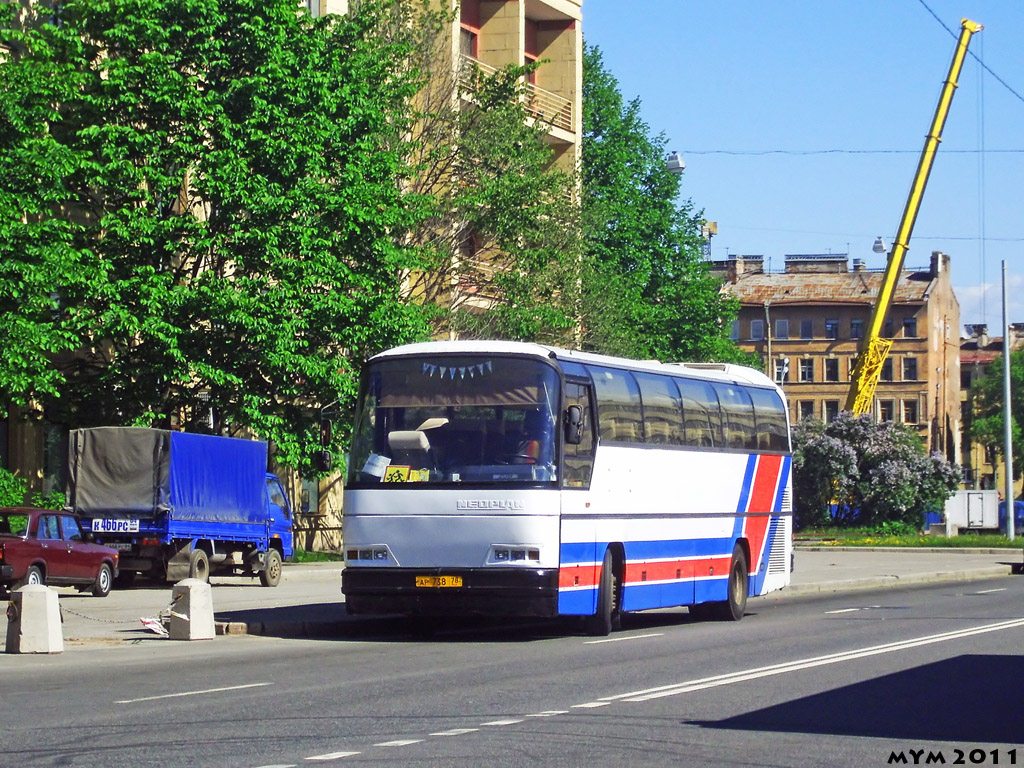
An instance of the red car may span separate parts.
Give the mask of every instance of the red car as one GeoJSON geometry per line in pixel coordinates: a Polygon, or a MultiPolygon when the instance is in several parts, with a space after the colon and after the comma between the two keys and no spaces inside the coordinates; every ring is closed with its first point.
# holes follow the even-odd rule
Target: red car
{"type": "Polygon", "coordinates": [[[31,584],[70,585],[77,586],[83,591],[91,588],[92,594],[99,597],[108,595],[118,571],[119,551],[91,542],[91,534],[84,534],[76,518],[72,515],[58,511],[30,508],[10,507],[0,509],[0,585],[9,589],[31,584]]]}

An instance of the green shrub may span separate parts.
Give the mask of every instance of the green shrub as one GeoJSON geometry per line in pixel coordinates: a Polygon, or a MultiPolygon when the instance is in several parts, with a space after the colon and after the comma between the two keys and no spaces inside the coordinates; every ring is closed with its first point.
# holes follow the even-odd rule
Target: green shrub
{"type": "Polygon", "coordinates": [[[21,478],[4,468],[0,468],[0,506],[19,506],[25,504],[28,493],[27,483],[21,478]]]}

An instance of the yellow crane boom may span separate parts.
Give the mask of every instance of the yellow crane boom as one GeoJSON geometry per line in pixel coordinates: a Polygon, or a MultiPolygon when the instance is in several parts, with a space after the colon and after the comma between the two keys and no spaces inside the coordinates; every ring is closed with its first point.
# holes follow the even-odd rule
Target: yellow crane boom
{"type": "Polygon", "coordinates": [[[872,412],[874,393],[885,361],[893,341],[880,335],[890,308],[931,169],[972,35],[981,30],[983,26],[966,18],[961,20],[961,29],[948,74],[943,86],[930,129],[928,133],[883,277],[882,284],[874,304],[868,328],[861,342],[856,362],[851,375],[851,383],[845,408],[858,416],[872,412]]]}

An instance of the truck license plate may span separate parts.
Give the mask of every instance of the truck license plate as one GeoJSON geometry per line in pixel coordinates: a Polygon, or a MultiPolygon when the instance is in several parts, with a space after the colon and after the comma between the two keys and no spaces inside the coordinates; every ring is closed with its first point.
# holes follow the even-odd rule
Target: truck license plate
{"type": "Polygon", "coordinates": [[[92,519],[91,530],[95,533],[138,533],[140,529],[140,521],[137,519],[92,519]]]}
{"type": "Polygon", "coordinates": [[[462,587],[463,581],[462,576],[441,575],[439,576],[415,576],[415,586],[429,588],[462,587]]]}

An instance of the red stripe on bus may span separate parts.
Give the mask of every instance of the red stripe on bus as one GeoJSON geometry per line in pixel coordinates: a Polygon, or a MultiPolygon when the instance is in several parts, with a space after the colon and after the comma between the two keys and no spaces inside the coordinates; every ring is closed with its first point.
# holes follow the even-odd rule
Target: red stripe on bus
{"type": "Polygon", "coordinates": [[[639,584],[648,581],[668,581],[680,579],[685,580],[727,574],[732,556],[715,557],[683,560],[626,563],[625,580],[626,585],[639,584]]]}
{"type": "Polygon", "coordinates": [[[577,565],[575,566],[562,566],[559,570],[559,589],[575,587],[593,587],[599,584],[601,565],[577,565]]]}

